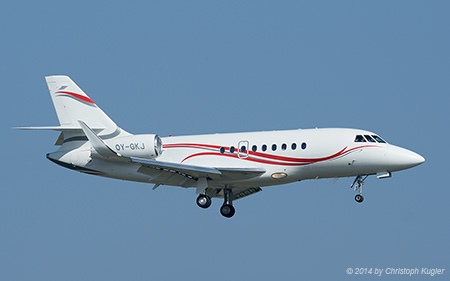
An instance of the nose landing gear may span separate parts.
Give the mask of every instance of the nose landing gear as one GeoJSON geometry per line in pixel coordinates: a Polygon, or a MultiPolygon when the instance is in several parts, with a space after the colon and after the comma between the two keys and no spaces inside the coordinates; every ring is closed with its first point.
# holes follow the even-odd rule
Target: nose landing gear
{"type": "Polygon", "coordinates": [[[364,198],[361,194],[357,194],[355,197],[355,199],[358,203],[362,203],[364,199],[364,198]]]}
{"type": "Polygon", "coordinates": [[[363,195],[362,194],[362,187],[364,183],[365,180],[367,179],[368,175],[358,175],[355,179],[350,188],[354,188],[354,191],[356,191],[360,193],[355,196],[355,201],[359,203],[362,203],[364,199],[363,195]]]}

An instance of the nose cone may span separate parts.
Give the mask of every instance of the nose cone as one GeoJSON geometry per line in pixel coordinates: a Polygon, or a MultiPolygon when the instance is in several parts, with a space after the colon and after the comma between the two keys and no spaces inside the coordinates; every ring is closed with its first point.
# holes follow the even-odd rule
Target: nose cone
{"type": "Polygon", "coordinates": [[[390,171],[397,171],[406,169],[414,167],[426,161],[425,160],[424,157],[416,153],[406,149],[396,146],[390,145],[388,151],[388,160],[390,171]]]}

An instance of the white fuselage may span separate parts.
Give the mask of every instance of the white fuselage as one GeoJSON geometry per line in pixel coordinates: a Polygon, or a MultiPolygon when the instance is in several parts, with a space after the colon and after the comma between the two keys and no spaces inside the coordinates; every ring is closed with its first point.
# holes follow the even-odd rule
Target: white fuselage
{"type": "MultiPolygon", "coordinates": [[[[266,172],[254,178],[212,181],[209,186],[220,188],[226,185],[237,187],[248,187],[276,185],[308,179],[347,177],[361,175],[368,175],[401,170],[415,166],[425,161],[421,156],[411,151],[396,146],[381,142],[355,142],[355,136],[360,135],[376,135],[368,131],[352,129],[300,129],[294,130],[182,136],[177,136],[162,138],[163,144],[163,153],[154,160],[198,166],[221,168],[263,168],[266,172]]],[[[167,178],[161,179],[158,173],[143,173],[139,171],[140,165],[124,162],[113,162],[100,159],[91,158],[91,147],[89,142],[76,141],[72,144],[67,144],[67,150],[62,149],[48,155],[49,159],[65,163],[80,171],[109,177],[127,180],[188,187],[196,185],[184,180],[167,178]]]]}

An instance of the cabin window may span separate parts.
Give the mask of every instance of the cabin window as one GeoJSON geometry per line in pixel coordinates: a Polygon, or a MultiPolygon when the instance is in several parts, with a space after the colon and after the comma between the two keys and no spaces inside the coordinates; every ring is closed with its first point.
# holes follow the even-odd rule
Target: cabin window
{"type": "Polygon", "coordinates": [[[281,147],[283,151],[287,149],[287,146],[284,142],[281,147]]]}
{"type": "Polygon", "coordinates": [[[378,136],[376,135],[372,135],[372,136],[377,142],[382,143],[387,143],[385,141],[378,136]]]}
{"type": "Polygon", "coordinates": [[[307,145],[304,141],[301,146],[302,149],[305,150],[307,146],[307,145]]]}
{"type": "Polygon", "coordinates": [[[357,135],[355,139],[355,142],[366,142],[366,141],[362,135],[357,135]]]}
{"type": "Polygon", "coordinates": [[[377,142],[369,135],[364,135],[366,139],[370,142],[377,142]]]}
{"type": "Polygon", "coordinates": [[[230,152],[233,153],[235,152],[235,147],[233,146],[230,147],[230,152]]]}
{"type": "Polygon", "coordinates": [[[252,146],[252,151],[255,152],[257,151],[257,146],[255,145],[252,146]]]}
{"type": "Polygon", "coordinates": [[[241,146],[241,152],[244,153],[246,152],[246,146],[241,146]]]}
{"type": "Polygon", "coordinates": [[[297,146],[297,144],[296,143],[292,143],[291,148],[292,150],[296,150],[297,146]]]}
{"type": "Polygon", "coordinates": [[[275,145],[274,143],[272,146],[272,151],[276,151],[277,147],[276,143],[275,145]]]}
{"type": "Polygon", "coordinates": [[[225,152],[225,148],[223,147],[220,148],[220,153],[223,154],[225,152]]]}
{"type": "Polygon", "coordinates": [[[263,144],[262,147],[262,151],[266,151],[267,149],[267,145],[263,144]]]}

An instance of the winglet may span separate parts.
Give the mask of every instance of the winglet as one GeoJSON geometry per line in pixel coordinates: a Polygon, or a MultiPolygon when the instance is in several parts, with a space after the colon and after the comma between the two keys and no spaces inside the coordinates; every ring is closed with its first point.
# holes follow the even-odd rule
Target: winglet
{"type": "Polygon", "coordinates": [[[93,147],[97,153],[104,157],[109,158],[114,158],[121,157],[123,156],[119,154],[114,151],[108,146],[104,143],[102,139],[89,127],[83,122],[83,121],[79,120],[78,121],[84,133],[93,147]]]}

